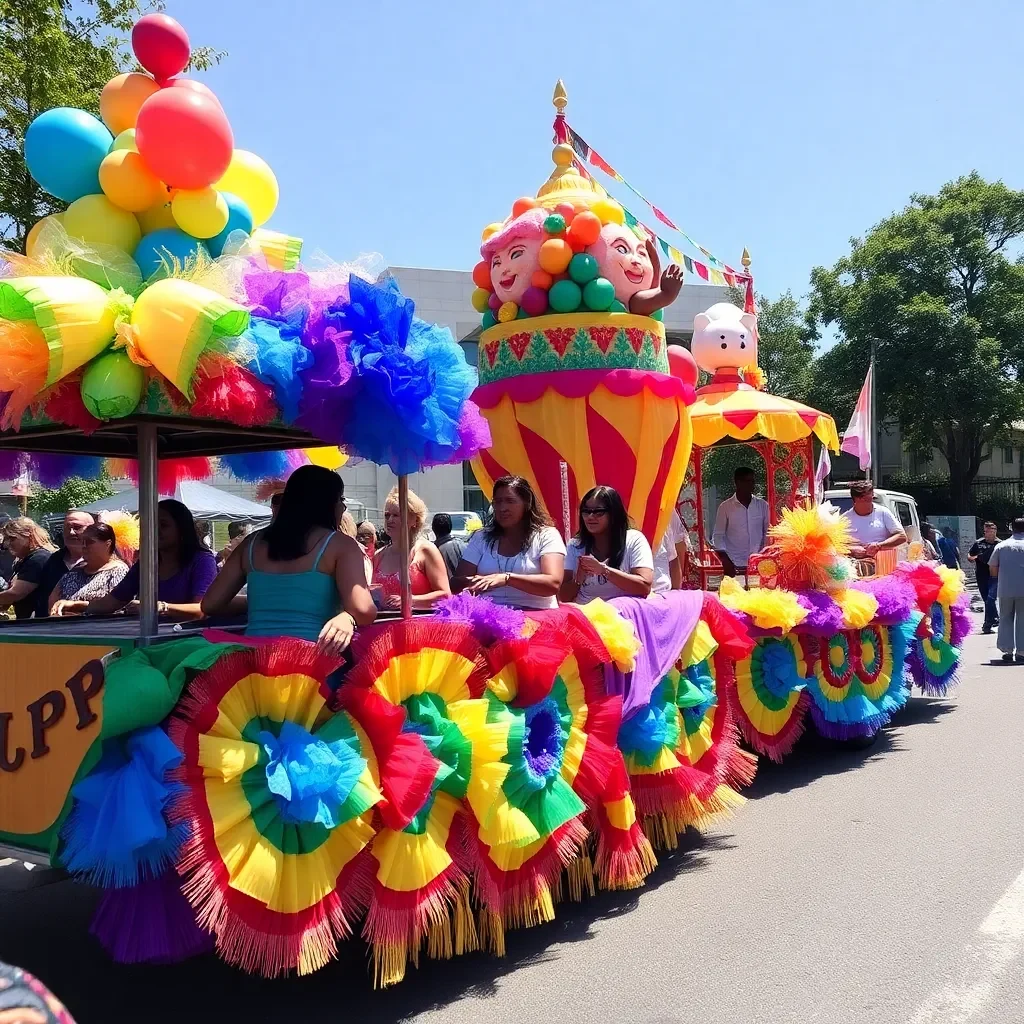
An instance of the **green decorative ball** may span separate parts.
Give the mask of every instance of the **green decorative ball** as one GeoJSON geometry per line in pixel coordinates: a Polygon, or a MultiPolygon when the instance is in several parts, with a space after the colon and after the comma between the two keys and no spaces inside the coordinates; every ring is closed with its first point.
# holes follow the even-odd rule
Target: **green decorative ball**
{"type": "Polygon", "coordinates": [[[530,317],[530,315],[524,308],[520,307],[516,315],[516,319],[526,319],[530,317]]]}
{"type": "Polygon", "coordinates": [[[488,309],[482,316],[482,328],[485,330],[495,325],[497,322],[496,316],[492,310],[488,309]]]}
{"type": "Polygon", "coordinates": [[[664,311],[661,307],[650,314],[651,318],[659,322],[663,322],[664,316],[664,311]]]}
{"type": "Polygon", "coordinates": [[[81,394],[85,407],[92,416],[102,420],[108,420],[122,418],[134,412],[140,402],[144,383],[144,373],[142,368],[131,361],[126,352],[122,351],[109,351],[96,359],[85,368],[81,383],[81,394]]]}
{"type": "Polygon", "coordinates": [[[570,280],[562,280],[553,284],[549,292],[548,300],[552,309],[559,313],[567,313],[576,311],[580,307],[582,300],[582,293],[579,285],[570,280]]]}
{"type": "Polygon", "coordinates": [[[608,311],[615,300],[614,287],[608,279],[599,277],[588,282],[583,289],[583,300],[588,309],[595,311],[608,311]]]}
{"type": "Polygon", "coordinates": [[[545,218],[543,225],[544,231],[551,236],[559,236],[564,234],[566,229],[566,223],[564,217],[560,214],[554,213],[545,218]]]}
{"type": "Polygon", "coordinates": [[[618,299],[614,299],[609,308],[609,312],[623,313],[627,312],[626,306],[618,299]]]}
{"type": "Polygon", "coordinates": [[[596,278],[599,271],[597,260],[592,256],[586,253],[576,253],[571,259],[568,269],[569,276],[573,281],[582,286],[596,278]]]}

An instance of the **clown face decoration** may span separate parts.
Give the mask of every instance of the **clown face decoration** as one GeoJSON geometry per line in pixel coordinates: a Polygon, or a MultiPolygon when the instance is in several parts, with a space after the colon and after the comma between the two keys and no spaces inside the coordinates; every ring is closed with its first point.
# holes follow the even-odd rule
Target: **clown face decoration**
{"type": "Polygon", "coordinates": [[[601,274],[613,284],[616,298],[629,309],[631,298],[637,293],[651,288],[655,279],[655,270],[647,248],[646,241],[641,239],[629,228],[624,225],[609,223],[602,228],[598,239],[587,251],[597,259],[601,274]]]}
{"type": "Polygon", "coordinates": [[[532,274],[539,269],[538,255],[543,238],[539,237],[519,237],[493,252],[490,258],[490,278],[494,292],[502,302],[513,302],[520,305],[523,294],[530,287],[532,274]]]}

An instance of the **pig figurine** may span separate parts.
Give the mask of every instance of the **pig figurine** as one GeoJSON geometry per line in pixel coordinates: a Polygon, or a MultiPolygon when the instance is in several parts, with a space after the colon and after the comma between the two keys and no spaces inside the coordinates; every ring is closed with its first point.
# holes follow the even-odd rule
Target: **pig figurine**
{"type": "Polygon", "coordinates": [[[756,319],[754,314],[745,313],[732,303],[716,303],[704,312],[696,315],[694,319],[691,352],[699,367],[712,374],[725,369],[737,371],[743,367],[757,364],[756,319]]]}

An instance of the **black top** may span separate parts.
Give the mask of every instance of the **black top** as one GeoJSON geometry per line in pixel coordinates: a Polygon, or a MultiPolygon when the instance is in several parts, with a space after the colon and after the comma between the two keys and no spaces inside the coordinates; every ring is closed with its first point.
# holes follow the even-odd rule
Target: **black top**
{"type": "Polygon", "coordinates": [[[978,557],[975,563],[976,573],[976,577],[988,578],[990,574],[989,567],[989,560],[993,551],[998,543],[998,540],[994,541],[989,541],[984,538],[980,538],[975,541],[968,554],[978,557]]]}
{"type": "Polygon", "coordinates": [[[68,552],[63,547],[49,554],[44,573],[44,577],[40,584],[39,589],[41,593],[39,599],[42,609],[36,612],[37,616],[46,616],[49,612],[48,603],[49,596],[65,574],[69,571],[65,561],[68,552]]]}
{"type": "Polygon", "coordinates": [[[449,580],[453,578],[465,548],[465,543],[460,539],[449,534],[446,538],[438,542],[437,546],[445,563],[449,580]]]}
{"type": "Polygon", "coordinates": [[[46,570],[52,553],[43,548],[38,548],[25,558],[16,562],[13,569],[14,579],[36,584],[36,589],[26,597],[16,602],[13,607],[17,619],[29,618],[34,614],[45,616],[48,612],[48,596],[53,587],[45,588],[46,570]]]}

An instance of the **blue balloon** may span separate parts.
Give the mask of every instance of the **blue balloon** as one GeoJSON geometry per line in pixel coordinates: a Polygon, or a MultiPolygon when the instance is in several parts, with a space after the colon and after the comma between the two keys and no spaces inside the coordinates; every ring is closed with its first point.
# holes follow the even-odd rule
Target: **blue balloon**
{"type": "Polygon", "coordinates": [[[221,255],[229,235],[235,231],[241,231],[247,235],[251,234],[253,227],[253,218],[248,205],[241,199],[230,192],[223,192],[222,195],[229,209],[229,217],[226,225],[220,233],[213,237],[206,240],[206,244],[213,256],[217,258],[221,255]]]}
{"type": "Polygon", "coordinates": [[[61,107],[49,110],[35,117],[26,132],[24,150],[26,164],[32,176],[43,189],[61,200],[72,202],[86,195],[100,193],[98,170],[113,141],[110,131],[93,115],[76,108],[61,107]]]}
{"type": "Polygon", "coordinates": [[[206,246],[199,240],[176,228],[162,228],[145,235],[141,240],[134,253],[134,258],[140,269],[145,281],[156,275],[165,276],[173,267],[174,260],[183,265],[186,260],[202,251],[206,251],[206,246]]]}

